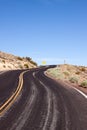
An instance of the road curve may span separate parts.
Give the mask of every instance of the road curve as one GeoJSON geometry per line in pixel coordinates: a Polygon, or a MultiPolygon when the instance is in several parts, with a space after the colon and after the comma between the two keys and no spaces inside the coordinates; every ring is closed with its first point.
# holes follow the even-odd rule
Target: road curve
{"type": "MultiPolygon", "coordinates": [[[[41,67],[43,68],[33,69],[31,70],[26,72],[24,71],[20,71],[17,76],[17,77],[14,76],[14,80],[17,79],[20,75],[22,72],[22,76],[21,80],[18,80],[17,85],[17,87],[14,86],[16,94],[16,96],[15,101],[11,103],[10,107],[2,114],[0,116],[0,130],[87,130],[87,99],[79,93],[79,92],[72,88],[67,86],[61,85],[49,78],[44,74],[44,71],[48,68],[46,67],[41,67]],[[18,88],[19,81],[21,84],[21,81],[23,81],[21,87],[20,92],[18,88]]],[[[11,75],[15,73],[18,73],[14,71],[13,71],[8,75],[11,75]]],[[[13,93],[12,93],[14,89],[11,89],[10,96],[11,97],[13,93]]],[[[7,90],[6,86],[4,87],[4,92],[6,88],[6,92],[7,90]]],[[[10,76],[7,79],[8,82],[10,76]]],[[[3,95],[0,96],[2,96],[1,98],[3,99],[3,95]]]]}
{"type": "Polygon", "coordinates": [[[5,102],[4,103],[0,108],[0,114],[1,116],[4,112],[5,114],[5,110],[6,112],[15,101],[21,91],[21,90],[23,86],[23,74],[27,72],[28,71],[25,71],[21,73],[19,77],[19,81],[16,91],[12,94],[10,98],[7,98],[9,99],[5,102]]]}

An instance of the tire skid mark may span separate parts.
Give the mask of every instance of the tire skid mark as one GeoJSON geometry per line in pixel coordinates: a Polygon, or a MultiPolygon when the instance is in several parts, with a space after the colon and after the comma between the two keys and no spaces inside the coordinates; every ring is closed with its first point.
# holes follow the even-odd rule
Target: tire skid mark
{"type": "MultiPolygon", "coordinates": [[[[35,79],[32,72],[31,74],[31,79],[34,85],[37,90],[37,97],[35,97],[35,100],[34,107],[33,107],[31,112],[27,120],[24,125],[25,126],[21,129],[25,130],[23,128],[27,129],[29,128],[31,130],[41,130],[43,126],[45,120],[45,116],[43,115],[46,115],[47,111],[47,102],[46,104],[47,96],[46,98],[47,93],[44,87],[40,84],[36,78],[35,79]]],[[[32,89],[32,85],[31,83],[31,87],[32,89]]]]}
{"type": "Polygon", "coordinates": [[[11,129],[9,130],[15,130],[13,129],[20,130],[21,130],[25,124],[31,113],[34,107],[35,101],[36,103],[36,98],[38,93],[37,89],[33,83],[32,84],[32,91],[31,96],[29,95],[30,98],[25,106],[25,108],[17,120],[13,125],[11,129]]]}
{"type": "Polygon", "coordinates": [[[70,124],[71,126],[70,121],[69,112],[68,107],[65,102],[64,97],[62,94],[63,93],[60,93],[60,97],[62,105],[61,107],[63,108],[62,112],[64,113],[61,114],[62,118],[62,123],[64,126],[63,125],[64,129],[65,130],[70,130],[70,124]]]}
{"type": "MultiPolygon", "coordinates": [[[[38,80],[39,83],[46,89],[47,93],[47,105],[48,109],[47,107],[47,113],[44,125],[42,129],[42,130],[46,130],[47,126],[49,125],[49,121],[51,114],[51,108],[52,104],[51,106],[52,102],[52,94],[50,90],[51,89],[49,89],[43,84],[44,83],[38,80]]],[[[34,72],[33,74],[34,78],[38,79],[35,74],[37,73],[34,72]]]]}
{"type": "Polygon", "coordinates": [[[39,83],[46,89],[47,93],[47,115],[45,115],[45,119],[46,117],[42,130],[46,130],[46,129],[50,128],[50,130],[54,130],[56,127],[57,122],[58,118],[58,115],[59,113],[57,109],[57,101],[56,103],[57,98],[54,93],[53,93],[49,87],[46,87],[46,85],[36,77],[35,72],[33,74],[34,78],[37,78],[39,83]]]}
{"type": "MultiPolygon", "coordinates": [[[[53,103],[53,115],[51,124],[49,128],[51,128],[48,130],[55,130],[57,126],[57,123],[60,118],[60,110],[59,112],[58,107],[57,98],[58,98],[55,93],[56,89],[54,88],[55,91],[52,91],[53,95],[52,97],[53,103]]],[[[70,119],[67,107],[65,103],[64,102],[64,98],[60,92],[61,95],[60,96],[63,103],[62,105],[64,106],[62,106],[64,110],[63,109],[64,114],[64,117],[62,118],[61,116],[62,120],[63,124],[64,122],[64,130],[70,130],[70,119]]],[[[48,87],[50,90],[49,86],[48,87]]],[[[46,130],[45,128],[44,130],[46,130]]]]}
{"type": "Polygon", "coordinates": [[[70,130],[70,119],[68,110],[66,105],[63,101],[64,105],[63,103],[64,108],[65,120],[65,130],[70,130]]]}
{"type": "MultiPolygon", "coordinates": [[[[81,130],[87,127],[81,126],[80,123],[81,123],[79,120],[77,111],[78,109],[75,110],[74,104],[75,105],[76,105],[77,101],[75,104],[73,103],[67,92],[60,87],[62,86],[57,87],[54,83],[52,85],[50,81],[51,80],[46,80],[46,78],[43,74],[43,72],[37,71],[32,71],[28,76],[30,76],[29,82],[26,82],[29,79],[25,77],[25,83],[24,88],[22,84],[23,92],[23,93],[21,92],[17,97],[21,94],[21,102],[18,102],[19,104],[18,105],[19,108],[17,112],[19,112],[17,116],[14,117],[16,117],[9,126],[7,126],[6,130],[81,130]],[[19,106],[21,103],[22,101],[23,107],[19,106]],[[29,88],[30,86],[30,92],[28,93],[29,88]],[[26,98],[23,97],[25,94],[26,98]],[[29,83],[29,87],[27,86],[28,84],[29,83]]],[[[5,123],[6,125],[9,123],[5,123]]],[[[17,94],[19,91],[18,89],[17,94]]],[[[17,101],[18,101],[18,97],[17,99],[17,101]]],[[[13,116],[15,114],[14,112],[13,116]]],[[[4,130],[6,129],[4,128],[3,128],[4,130]]],[[[71,96],[73,97],[72,94],[71,96]]],[[[80,117],[82,120],[81,116],[80,117]]],[[[87,123],[83,123],[85,124],[87,123]]],[[[13,99],[12,100],[13,102],[13,99]]],[[[14,107],[14,104],[13,105],[14,107]]],[[[9,115],[9,112],[8,113],[9,115]]]]}
{"type": "Polygon", "coordinates": [[[45,86],[41,81],[39,81],[41,85],[42,84],[44,87],[45,88],[46,88],[47,92],[47,104],[48,108],[46,117],[45,122],[43,128],[43,130],[47,130],[46,129],[49,123],[49,119],[51,114],[51,106],[52,98],[51,100],[52,96],[52,95],[49,89],[47,88],[45,86]]]}
{"type": "Polygon", "coordinates": [[[53,115],[51,124],[50,129],[50,130],[54,130],[56,127],[59,115],[59,112],[57,108],[57,101],[56,103],[57,99],[56,97],[53,93],[53,115]]]}

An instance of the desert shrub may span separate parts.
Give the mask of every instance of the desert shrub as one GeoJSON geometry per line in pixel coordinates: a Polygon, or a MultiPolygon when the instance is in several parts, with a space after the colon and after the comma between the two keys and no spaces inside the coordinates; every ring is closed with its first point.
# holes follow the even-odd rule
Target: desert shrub
{"type": "Polygon", "coordinates": [[[24,67],[29,68],[28,64],[24,64],[24,67]]]}
{"type": "Polygon", "coordinates": [[[27,57],[25,58],[29,61],[33,60],[29,57],[27,57]]]}
{"type": "Polygon", "coordinates": [[[18,57],[17,58],[17,59],[22,61],[23,59],[24,58],[18,57]]]}
{"type": "Polygon", "coordinates": [[[65,76],[69,76],[71,74],[67,71],[63,72],[65,76]]]}
{"type": "Polygon", "coordinates": [[[82,87],[87,88],[87,80],[86,80],[82,82],[81,85],[82,87]]]}
{"type": "Polygon", "coordinates": [[[60,79],[64,79],[64,75],[61,73],[59,69],[53,68],[55,69],[49,69],[48,73],[50,74],[55,78],[60,79]]]}
{"type": "Polygon", "coordinates": [[[78,83],[78,78],[76,77],[72,77],[68,80],[72,83],[78,83]]]}
{"type": "Polygon", "coordinates": [[[64,77],[62,73],[53,72],[49,73],[54,77],[58,79],[64,79],[64,77]]]}
{"type": "Polygon", "coordinates": [[[30,63],[36,66],[37,66],[37,63],[31,60],[30,59],[30,63]]]}
{"type": "Polygon", "coordinates": [[[3,65],[4,68],[7,68],[5,67],[7,66],[3,65]]]}
{"type": "Polygon", "coordinates": [[[80,71],[77,71],[75,74],[79,75],[80,73],[80,71]]]}
{"type": "Polygon", "coordinates": [[[23,67],[20,63],[19,65],[19,68],[22,69],[23,69],[23,67]]]}
{"type": "Polygon", "coordinates": [[[2,60],[3,63],[5,63],[5,60],[2,60]]]}
{"type": "Polygon", "coordinates": [[[8,68],[11,68],[11,66],[8,66],[8,68]]]}
{"type": "Polygon", "coordinates": [[[58,73],[56,77],[59,79],[64,79],[64,77],[62,73],[59,74],[58,73]]]}
{"type": "Polygon", "coordinates": [[[80,70],[84,72],[85,71],[87,70],[83,67],[81,67],[80,70]]]}

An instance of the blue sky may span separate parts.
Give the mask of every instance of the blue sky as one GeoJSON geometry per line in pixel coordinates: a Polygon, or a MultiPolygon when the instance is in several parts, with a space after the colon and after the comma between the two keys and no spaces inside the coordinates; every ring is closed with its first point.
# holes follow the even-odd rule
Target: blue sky
{"type": "Polygon", "coordinates": [[[31,57],[39,64],[46,60],[47,64],[58,64],[63,63],[65,59],[67,63],[72,64],[83,65],[87,66],[87,1],[85,0],[0,0],[0,50],[6,52],[21,56],[27,56],[31,57]]]}

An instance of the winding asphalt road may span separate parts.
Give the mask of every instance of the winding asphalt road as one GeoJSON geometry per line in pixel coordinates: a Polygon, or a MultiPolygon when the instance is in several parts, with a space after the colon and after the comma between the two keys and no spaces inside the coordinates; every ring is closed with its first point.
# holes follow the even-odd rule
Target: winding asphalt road
{"type": "MultiPolygon", "coordinates": [[[[57,83],[45,75],[44,72],[48,67],[41,67],[43,68],[39,68],[30,70],[20,70],[10,71],[3,73],[0,74],[0,130],[87,130],[87,98],[86,98],[80,93],[73,88],[66,85],[62,85],[58,83],[57,83]]],[[[53,67],[55,66],[50,66],[53,67]]]]}

